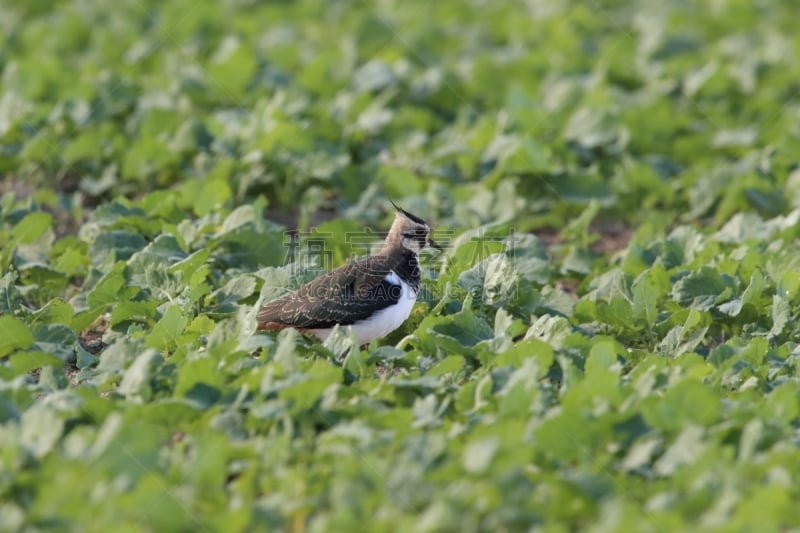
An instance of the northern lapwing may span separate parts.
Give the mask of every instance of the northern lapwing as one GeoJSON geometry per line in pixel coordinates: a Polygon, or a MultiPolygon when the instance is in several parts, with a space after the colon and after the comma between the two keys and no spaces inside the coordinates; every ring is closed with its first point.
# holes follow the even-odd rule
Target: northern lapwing
{"type": "Polygon", "coordinates": [[[418,255],[424,247],[443,248],[431,239],[429,225],[422,219],[392,204],[397,213],[381,250],[378,254],[343,266],[321,276],[304,285],[293,293],[263,305],[257,314],[258,330],[278,330],[292,327],[304,332],[311,332],[322,340],[326,339],[336,325],[352,327],[360,345],[364,345],[397,329],[408,317],[419,293],[421,281],[418,255]]]}

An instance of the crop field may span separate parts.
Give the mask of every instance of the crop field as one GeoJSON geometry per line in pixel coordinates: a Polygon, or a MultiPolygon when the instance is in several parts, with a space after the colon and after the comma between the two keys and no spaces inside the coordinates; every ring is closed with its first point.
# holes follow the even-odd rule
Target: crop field
{"type": "Polygon", "coordinates": [[[800,532],[800,43],[795,0],[453,0],[285,0],[8,0],[0,2],[0,342],[0,531],[304,531],[800,532]],[[363,347],[343,328],[323,342],[294,330],[256,331],[258,306],[375,249],[394,217],[391,201],[428,221],[445,250],[421,253],[423,288],[408,320],[396,331],[363,347]]]}

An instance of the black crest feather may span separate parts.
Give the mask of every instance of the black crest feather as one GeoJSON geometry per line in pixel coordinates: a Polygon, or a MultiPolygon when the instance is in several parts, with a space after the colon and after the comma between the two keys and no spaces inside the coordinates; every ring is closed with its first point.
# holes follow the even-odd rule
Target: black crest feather
{"type": "Polygon", "coordinates": [[[393,201],[390,200],[391,205],[393,206],[395,210],[401,213],[405,216],[418,224],[427,225],[427,222],[417,216],[412,214],[396,205],[393,201]]]}

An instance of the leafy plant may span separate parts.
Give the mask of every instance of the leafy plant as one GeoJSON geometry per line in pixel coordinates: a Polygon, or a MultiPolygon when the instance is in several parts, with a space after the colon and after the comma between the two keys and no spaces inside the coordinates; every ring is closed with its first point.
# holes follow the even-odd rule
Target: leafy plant
{"type": "Polygon", "coordinates": [[[0,269],[0,530],[48,529],[211,530],[632,530],[797,530],[800,396],[797,306],[800,302],[798,129],[796,26],[791,3],[512,2],[403,3],[210,1],[92,0],[81,2],[15,2],[0,10],[0,269]],[[323,345],[290,329],[277,334],[254,331],[257,306],[378,244],[391,218],[390,199],[430,221],[446,253],[423,256],[424,289],[410,318],[397,332],[362,349],[343,328],[323,345]]]}

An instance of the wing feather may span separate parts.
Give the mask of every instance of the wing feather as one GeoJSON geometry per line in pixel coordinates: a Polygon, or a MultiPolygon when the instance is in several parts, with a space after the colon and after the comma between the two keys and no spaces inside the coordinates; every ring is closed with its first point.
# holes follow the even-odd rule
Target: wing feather
{"type": "Polygon", "coordinates": [[[388,259],[383,256],[373,256],[363,260],[349,264],[313,280],[300,288],[296,292],[263,305],[257,316],[258,324],[272,324],[311,329],[332,327],[337,324],[349,325],[367,318],[376,311],[397,303],[401,294],[401,287],[386,280],[386,276],[391,272],[388,259]]]}

